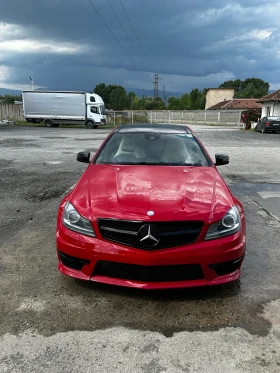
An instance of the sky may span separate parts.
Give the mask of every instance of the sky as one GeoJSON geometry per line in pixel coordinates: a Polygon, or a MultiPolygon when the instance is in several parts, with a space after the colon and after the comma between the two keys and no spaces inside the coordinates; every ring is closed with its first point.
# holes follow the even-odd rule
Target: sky
{"type": "Polygon", "coordinates": [[[152,90],[153,73],[159,73],[159,90],[165,85],[168,92],[188,92],[194,88],[213,88],[228,80],[254,77],[262,79],[270,83],[270,89],[280,89],[280,0],[242,0],[236,1],[216,0],[48,0],[0,0],[0,88],[20,90],[31,88],[29,77],[33,78],[34,88],[64,90],[79,90],[92,91],[97,83],[116,84],[124,86],[128,92],[135,89],[152,90]],[[112,6],[129,38],[125,34],[109,5],[112,6]],[[109,27],[111,34],[92,5],[94,5],[109,27]],[[141,47],[124,12],[124,8],[140,42],[141,47]]]}

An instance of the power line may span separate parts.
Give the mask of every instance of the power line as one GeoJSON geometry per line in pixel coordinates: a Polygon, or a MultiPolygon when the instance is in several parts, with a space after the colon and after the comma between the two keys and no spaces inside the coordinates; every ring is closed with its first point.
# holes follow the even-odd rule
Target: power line
{"type": "MultiPolygon", "coordinates": [[[[113,37],[119,45],[120,47],[129,59],[139,72],[141,72],[145,77],[146,79],[146,75],[144,73],[133,60],[115,35],[110,28],[91,0],[89,0],[89,2],[94,9],[105,25],[113,37]]],[[[130,20],[128,15],[123,5],[121,0],[119,0],[120,3],[132,28],[142,50],[153,71],[155,71],[152,64],[147,56],[141,43],[130,20]]],[[[182,87],[187,88],[186,86],[180,84],[164,78],[164,80],[171,83],[182,87]]]]}
{"type": "Polygon", "coordinates": [[[164,78],[162,79],[168,82],[182,87],[187,89],[189,88],[185,86],[181,84],[180,84],[168,79],[164,78]]]}
{"type": "Polygon", "coordinates": [[[109,0],[107,0],[108,3],[117,20],[129,41],[131,45],[144,65],[145,65],[145,62],[144,61],[138,52],[133,43],[131,39],[125,29],[119,18],[111,4],[109,0]]]}
{"type": "Polygon", "coordinates": [[[139,68],[126,51],[120,42],[111,30],[110,28],[95,6],[92,2],[93,1],[89,0],[90,3],[94,9],[105,25],[111,34],[117,42],[123,51],[127,56],[133,64],[137,69],[138,70],[146,77],[146,76],[143,71],[139,68]]]}
{"type": "MultiPolygon", "coordinates": [[[[131,27],[140,46],[149,64],[152,69],[153,73],[155,70],[146,53],[138,37],[134,27],[133,26],[132,22],[130,21],[130,17],[128,15],[127,11],[126,11],[122,2],[122,0],[119,0],[120,3],[126,16],[131,27]]],[[[172,81],[165,78],[162,79],[173,84],[186,88],[189,88],[183,85],[172,81]]]]}
{"type": "Polygon", "coordinates": [[[155,70],[148,57],[138,37],[134,28],[126,11],[121,0],[119,0],[120,3],[126,16],[131,27],[140,46],[149,64],[152,69],[153,73],[155,70]]]}

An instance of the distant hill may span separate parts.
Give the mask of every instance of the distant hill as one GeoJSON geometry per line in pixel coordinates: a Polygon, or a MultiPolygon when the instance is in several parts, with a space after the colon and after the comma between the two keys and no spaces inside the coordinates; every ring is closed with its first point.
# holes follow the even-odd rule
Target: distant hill
{"type": "MultiPolygon", "coordinates": [[[[149,96],[153,96],[154,95],[154,91],[152,90],[148,90],[140,89],[134,88],[136,89],[126,89],[127,93],[132,92],[134,92],[137,96],[141,98],[143,95],[147,97],[149,96]]],[[[0,88],[0,95],[3,96],[7,94],[16,96],[22,94],[22,91],[2,88],[0,88]]],[[[166,91],[166,94],[165,92],[167,98],[171,96],[180,97],[184,93],[180,92],[170,92],[166,91]]],[[[44,90],[60,90],[62,89],[56,88],[44,88],[44,90]]],[[[88,89],[80,89],[81,90],[87,92],[91,92],[92,88],[88,89]]],[[[159,92],[159,97],[163,98],[162,97],[163,93],[160,89],[159,92]]],[[[79,91],[79,89],[75,90],[79,91]]]]}
{"type": "Polygon", "coordinates": [[[2,88],[0,88],[0,95],[3,96],[7,95],[20,96],[22,93],[22,91],[17,90],[13,90],[2,88]]]}
{"type": "MultiPolygon", "coordinates": [[[[134,92],[137,96],[141,98],[143,95],[147,97],[148,96],[154,96],[154,90],[133,89],[132,89],[127,89],[127,92],[134,92]]],[[[184,94],[181,92],[170,92],[166,91],[165,94],[167,98],[172,96],[179,97],[180,97],[184,94]]],[[[159,90],[159,97],[161,98],[163,97],[163,93],[162,90],[159,90]]]]}
{"type": "MultiPolygon", "coordinates": [[[[127,93],[132,92],[134,92],[137,96],[141,98],[144,94],[145,97],[154,96],[154,91],[152,90],[136,89],[138,88],[132,89],[134,88],[127,89],[129,88],[125,88],[127,92],[127,93]]],[[[166,92],[166,96],[167,98],[171,96],[180,97],[184,94],[181,92],[166,92]]],[[[73,89],[75,91],[77,91],[92,92],[92,86],[91,88],[87,88],[73,89]]],[[[43,88],[46,90],[60,90],[60,89],[56,87],[57,88],[43,88]]],[[[159,92],[159,97],[162,98],[163,93],[160,89],[159,92]]],[[[70,90],[72,89],[61,89],[64,90],[70,90]]]]}
{"type": "MultiPolygon", "coordinates": [[[[141,98],[143,95],[147,97],[152,96],[153,98],[154,92],[153,90],[149,90],[139,89],[135,88],[137,89],[126,89],[127,93],[132,92],[134,92],[137,96],[141,98]]],[[[0,96],[5,96],[6,94],[11,95],[17,96],[22,94],[22,91],[18,90],[14,90],[2,88],[0,88],[0,96]]],[[[166,91],[166,98],[173,96],[176,97],[180,97],[185,93],[181,92],[170,92],[166,91]]],[[[92,91],[92,88],[88,89],[80,89],[81,91],[90,92],[92,91]]],[[[43,88],[46,90],[61,90],[58,88],[43,88]]],[[[160,89],[159,92],[159,97],[163,98],[162,97],[163,93],[160,89]]],[[[269,90],[269,94],[275,92],[275,90],[269,90]]],[[[79,91],[79,88],[75,90],[79,91]]]]}

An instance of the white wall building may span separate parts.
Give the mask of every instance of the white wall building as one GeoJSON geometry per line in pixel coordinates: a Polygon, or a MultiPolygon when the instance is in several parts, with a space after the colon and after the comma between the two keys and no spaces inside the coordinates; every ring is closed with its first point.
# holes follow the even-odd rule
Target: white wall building
{"type": "Polygon", "coordinates": [[[262,116],[260,117],[279,116],[280,118],[280,90],[278,90],[270,94],[259,99],[257,102],[261,102],[263,104],[262,109],[262,116]]]}

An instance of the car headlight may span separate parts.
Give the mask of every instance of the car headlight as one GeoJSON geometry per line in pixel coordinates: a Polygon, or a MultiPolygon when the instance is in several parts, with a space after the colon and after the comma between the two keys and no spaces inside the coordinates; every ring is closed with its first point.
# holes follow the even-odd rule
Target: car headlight
{"type": "Polygon", "coordinates": [[[70,202],[67,202],[65,206],[62,218],[62,221],[65,227],[71,230],[88,236],[95,237],[95,233],[92,226],[90,221],[87,219],[81,216],[78,212],[70,202]]]}
{"type": "Polygon", "coordinates": [[[237,207],[233,206],[224,216],[222,220],[217,223],[212,224],[208,229],[205,239],[205,240],[209,240],[227,236],[231,235],[239,231],[240,227],[240,215],[237,207]]]}

